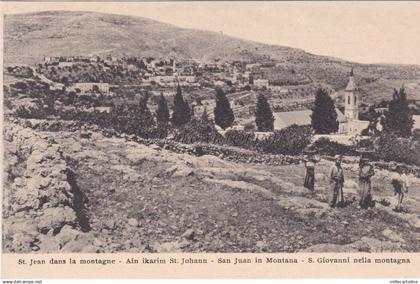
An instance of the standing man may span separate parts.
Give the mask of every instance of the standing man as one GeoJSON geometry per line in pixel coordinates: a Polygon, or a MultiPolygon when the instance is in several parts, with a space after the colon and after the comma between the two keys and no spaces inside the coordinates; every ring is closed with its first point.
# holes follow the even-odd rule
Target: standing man
{"type": "Polygon", "coordinates": [[[366,158],[362,156],[359,163],[359,197],[360,195],[359,207],[364,209],[375,206],[372,200],[371,187],[371,178],[374,174],[374,170],[372,165],[370,164],[369,159],[366,158]]]}
{"type": "Polygon", "coordinates": [[[342,157],[340,155],[336,155],[335,158],[335,164],[331,167],[329,175],[330,179],[330,184],[333,195],[330,203],[330,207],[333,208],[343,203],[344,203],[343,189],[344,179],[344,175],[343,170],[341,166],[342,157]]]}

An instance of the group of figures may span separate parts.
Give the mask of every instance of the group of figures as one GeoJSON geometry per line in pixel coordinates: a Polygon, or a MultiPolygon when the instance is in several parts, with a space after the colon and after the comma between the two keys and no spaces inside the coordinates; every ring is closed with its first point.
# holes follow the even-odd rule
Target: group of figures
{"type": "MultiPolygon", "coordinates": [[[[359,188],[358,192],[359,196],[359,201],[358,208],[362,208],[365,209],[374,207],[375,203],[372,197],[372,186],[371,179],[375,174],[374,168],[370,160],[362,154],[359,161],[359,188]]],[[[332,196],[329,204],[331,208],[340,207],[345,206],[344,193],[343,194],[344,180],[344,172],[342,166],[342,156],[336,154],[335,158],[335,162],[330,168],[328,177],[332,196]]],[[[397,164],[391,164],[390,170],[394,172],[391,180],[391,184],[397,197],[397,204],[395,208],[396,211],[402,211],[402,203],[404,196],[404,194],[408,192],[408,187],[406,179],[396,172],[397,168],[397,164]]],[[[308,151],[304,159],[306,170],[306,174],[304,182],[304,187],[314,192],[315,188],[315,167],[321,158],[317,158],[314,152],[308,151]]]]}

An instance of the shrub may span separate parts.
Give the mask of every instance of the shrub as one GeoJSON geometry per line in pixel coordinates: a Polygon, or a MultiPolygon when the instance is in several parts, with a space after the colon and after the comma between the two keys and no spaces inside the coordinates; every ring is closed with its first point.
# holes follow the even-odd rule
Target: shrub
{"type": "Polygon", "coordinates": [[[329,155],[329,156],[340,155],[358,155],[354,146],[349,146],[345,145],[332,141],[327,138],[323,137],[321,137],[321,138],[314,142],[311,147],[315,150],[320,154],[329,155]]]}
{"type": "Polygon", "coordinates": [[[255,139],[255,135],[253,132],[249,132],[238,130],[228,130],[225,134],[225,143],[232,146],[236,146],[250,149],[254,148],[256,143],[255,139]]]}
{"type": "Polygon", "coordinates": [[[299,126],[294,124],[288,127],[274,132],[274,135],[262,141],[258,142],[258,148],[263,151],[268,153],[277,154],[286,154],[293,155],[300,154],[303,150],[306,147],[310,144],[311,140],[312,130],[310,126],[299,126]]]}
{"type": "Polygon", "coordinates": [[[250,132],[251,131],[255,131],[255,124],[252,122],[248,122],[250,123],[246,123],[244,126],[244,131],[250,132]]]}
{"type": "Polygon", "coordinates": [[[193,118],[191,121],[177,130],[174,136],[174,140],[178,141],[178,142],[190,144],[199,142],[212,143],[223,143],[223,137],[217,131],[211,121],[204,121],[201,119],[193,118]]]}
{"type": "Polygon", "coordinates": [[[158,127],[154,128],[149,131],[148,138],[158,139],[162,139],[167,137],[169,132],[169,130],[167,126],[165,126],[159,125],[158,127]]]}
{"type": "Polygon", "coordinates": [[[361,139],[358,143],[358,147],[363,148],[372,149],[374,147],[372,139],[361,139]]]}
{"type": "Polygon", "coordinates": [[[22,118],[32,118],[32,114],[31,116],[32,111],[29,109],[23,106],[19,106],[15,111],[15,115],[22,118]]]}
{"type": "Polygon", "coordinates": [[[145,105],[142,103],[139,105],[128,105],[112,108],[110,114],[105,117],[106,121],[98,121],[101,126],[110,127],[114,128],[116,131],[128,134],[133,134],[137,135],[141,137],[149,137],[154,130],[155,124],[151,113],[145,105]],[[102,125],[103,122],[106,125],[102,125]]]}
{"type": "Polygon", "coordinates": [[[22,90],[26,90],[28,87],[28,86],[25,82],[19,81],[13,84],[11,84],[11,87],[22,90]]]}
{"type": "Polygon", "coordinates": [[[410,164],[420,165],[420,143],[412,139],[403,138],[399,138],[395,135],[391,134],[387,134],[380,136],[376,143],[376,150],[375,156],[380,159],[387,161],[394,161],[403,163],[410,164]]]}

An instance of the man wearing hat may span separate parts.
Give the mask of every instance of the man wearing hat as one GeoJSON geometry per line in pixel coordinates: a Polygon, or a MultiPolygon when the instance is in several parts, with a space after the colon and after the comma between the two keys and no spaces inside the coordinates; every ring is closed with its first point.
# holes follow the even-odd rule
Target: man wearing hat
{"type": "Polygon", "coordinates": [[[341,166],[342,157],[340,155],[336,155],[335,158],[335,163],[331,168],[329,173],[331,190],[333,191],[333,194],[332,199],[330,203],[330,207],[333,208],[344,202],[343,190],[344,180],[344,175],[343,170],[341,166]]]}

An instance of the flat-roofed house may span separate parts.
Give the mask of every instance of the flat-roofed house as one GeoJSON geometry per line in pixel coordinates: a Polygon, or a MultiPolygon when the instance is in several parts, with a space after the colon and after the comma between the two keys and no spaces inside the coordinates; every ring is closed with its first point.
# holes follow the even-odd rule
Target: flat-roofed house
{"type": "Polygon", "coordinates": [[[82,94],[91,93],[98,91],[104,94],[109,94],[109,88],[110,88],[108,83],[100,83],[88,82],[85,82],[81,83],[76,83],[72,86],[74,90],[79,89],[82,94]]]}
{"type": "Polygon", "coordinates": [[[254,82],[254,86],[262,88],[263,87],[264,87],[268,88],[269,86],[269,80],[265,79],[255,79],[254,82]]]}

